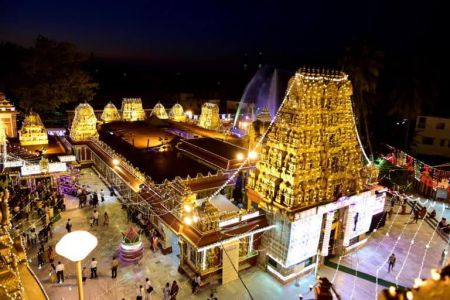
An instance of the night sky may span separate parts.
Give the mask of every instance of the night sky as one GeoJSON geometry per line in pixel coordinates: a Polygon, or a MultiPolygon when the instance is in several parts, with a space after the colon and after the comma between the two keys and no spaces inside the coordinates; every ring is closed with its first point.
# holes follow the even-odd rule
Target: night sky
{"type": "Polygon", "coordinates": [[[442,51],[448,37],[444,23],[444,9],[435,1],[388,1],[384,0],[370,1],[296,1],[254,0],[178,1],[163,0],[157,1],[143,0],[115,1],[32,1],[8,1],[0,0],[0,40],[29,45],[40,34],[52,39],[71,41],[87,52],[109,59],[163,65],[180,64],[195,65],[200,68],[204,65],[222,67],[234,62],[239,63],[245,52],[254,57],[261,51],[265,60],[277,65],[297,67],[305,63],[334,61],[341,55],[344,48],[356,41],[367,40],[388,51],[398,52],[442,51]]]}

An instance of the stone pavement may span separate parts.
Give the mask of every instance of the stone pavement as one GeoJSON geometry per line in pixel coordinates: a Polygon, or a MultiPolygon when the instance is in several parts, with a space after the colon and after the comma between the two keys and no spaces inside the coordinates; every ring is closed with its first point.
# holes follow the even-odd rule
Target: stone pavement
{"type": "MultiPolygon", "coordinates": [[[[119,266],[117,279],[110,279],[110,263],[112,256],[116,255],[122,232],[126,230],[128,226],[126,212],[121,207],[120,203],[113,197],[109,197],[109,193],[105,193],[107,200],[99,205],[100,225],[90,228],[88,222],[93,210],[90,206],[79,210],[77,198],[66,196],[67,210],[62,213],[62,217],[54,226],[53,239],[45,246],[54,245],[66,233],[65,224],[67,218],[71,218],[73,222],[73,230],[87,230],[97,236],[99,242],[97,247],[93,252],[83,263],[87,268],[87,275],[89,275],[89,261],[94,256],[98,261],[99,279],[88,279],[84,284],[86,300],[135,299],[137,286],[144,283],[145,278],[149,277],[155,289],[151,299],[162,299],[162,288],[165,283],[177,280],[180,286],[180,292],[177,299],[207,299],[212,290],[219,299],[250,299],[241,282],[237,280],[222,286],[217,286],[206,289],[195,295],[191,295],[191,289],[187,278],[177,273],[178,261],[177,254],[163,255],[159,252],[155,253],[151,252],[148,239],[144,238],[145,246],[145,252],[144,259],[137,265],[119,266]],[[108,227],[102,226],[104,210],[110,215],[110,223],[108,227]]],[[[299,294],[303,294],[305,300],[314,298],[309,286],[314,283],[314,275],[307,276],[298,281],[298,287],[295,281],[285,285],[281,285],[269,274],[258,268],[254,267],[241,273],[242,280],[246,283],[254,299],[298,299],[299,294]]],[[[74,264],[58,256],[55,261],[61,260],[65,265],[65,283],[60,285],[49,281],[49,275],[51,268],[47,262],[40,271],[35,263],[35,247],[29,251],[29,255],[32,259],[31,265],[43,284],[52,300],[67,300],[78,299],[74,264]]],[[[353,299],[369,299],[374,297],[375,283],[341,272],[337,272],[335,282],[336,288],[343,299],[350,299],[353,290],[353,299]]],[[[91,169],[83,169],[80,179],[80,183],[89,185],[91,189],[99,191],[102,187],[106,191],[106,187],[91,169]]],[[[323,265],[318,272],[322,276],[326,276],[331,280],[336,271],[323,265]]],[[[358,256],[372,257],[372,253],[359,252],[358,256]]],[[[360,251],[373,248],[370,243],[360,251]]],[[[346,265],[352,266],[352,256],[349,261],[345,261],[346,265]]],[[[401,256],[395,270],[400,269],[401,256]]],[[[418,225],[408,225],[411,230],[418,225]]],[[[401,222],[395,227],[397,232],[401,222]]]]}

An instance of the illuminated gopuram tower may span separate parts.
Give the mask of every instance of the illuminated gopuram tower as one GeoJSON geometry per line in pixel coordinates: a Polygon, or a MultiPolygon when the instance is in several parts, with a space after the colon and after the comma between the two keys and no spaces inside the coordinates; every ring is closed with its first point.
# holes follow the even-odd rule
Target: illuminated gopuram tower
{"type": "Polygon", "coordinates": [[[169,113],[169,118],[174,121],[179,122],[184,122],[186,119],[186,115],[185,115],[183,107],[178,103],[174,104],[169,113]]]}
{"type": "Polygon", "coordinates": [[[165,107],[159,102],[154,106],[154,107],[152,111],[151,115],[155,115],[157,118],[162,119],[167,119],[169,118],[166,111],[165,107]]]}
{"type": "Polygon", "coordinates": [[[48,144],[48,137],[47,132],[40,117],[37,113],[31,111],[31,112],[26,115],[22,127],[19,131],[19,138],[21,146],[32,145],[43,145],[48,144]]]}
{"type": "Polygon", "coordinates": [[[201,110],[201,114],[199,118],[198,125],[199,126],[207,129],[214,130],[219,130],[222,128],[221,123],[219,117],[219,108],[216,104],[212,103],[204,103],[202,106],[201,110]]]}
{"type": "Polygon", "coordinates": [[[121,120],[121,118],[120,114],[115,105],[111,102],[110,102],[105,106],[100,119],[104,122],[107,123],[121,120]]]}
{"type": "MultiPolygon", "coordinates": [[[[349,204],[327,205],[349,196],[356,195],[364,189],[364,167],[353,120],[351,104],[352,87],[347,75],[342,72],[328,71],[313,71],[300,69],[290,81],[288,85],[290,91],[281,107],[276,121],[269,130],[260,150],[260,158],[255,170],[250,173],[248,183],[248,191],[249,205],[256,205],[265,210],[275,228],[265,235],[263,242],[267,248],[267,269],[281,280],[286,281],[301,273],[313,269],[318,254],[327,256],[332,225],[336,230],[345,231],[344,238],[348,240],[357,235],[356,224],[363,226],[362,231],[367,232],[372,218],[372,213],[360,213],[355,222],[354,229],[351,233],[354,212],[348,209],[349,204]],[[336,218],[342,220],[341,224],[333,223],[336,218]],[[322,247],[318,249],[320,240],[322,247]]],[[[349,245],[336,242],[333,247],[344,247],[349,245]]],[[[354,197],[349,202],[363,201],[354,197]]],[[[264,121],[269,122],[268,116],[264,121]]]]}
{"type": "Polygon", "coordinates": [[[97,119],[94,112],[92,106],[87,103],[81,103],[76,107],[75,111],[75,115],[72,124],[70,132],[70,137],[75,141],[83,141],[88,140],[94,138],[98,138],[98,134],[96,126],[97,124],[97,119]]]}
{"type": "Polygon", "coordinates": [[[141,98],[124,98],[122,102],[122,120],[125,121],[141,121],[145,120],[145,112],[142,105],[142,101],[141,98]]]}

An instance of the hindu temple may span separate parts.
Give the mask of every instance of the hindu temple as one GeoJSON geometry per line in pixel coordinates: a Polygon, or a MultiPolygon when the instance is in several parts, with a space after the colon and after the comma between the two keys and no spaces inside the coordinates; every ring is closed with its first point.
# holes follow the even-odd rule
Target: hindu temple
{"type": "Polygon", "coordinates": [[[15,106],[8,100],[3,92],[0,92],[0,122],[2,122],[3,123],[8,137],[17,137],[17,117],[18,113],[16,110],[15,106]]]}
{"type": "Polygon", "coordinates": [[[48,144],[48,137],[46,129],[40,117],[36,112],[30,111],[25,117],[23,122],[22,127],[19,131],[19,138],[21,146],[36,145],[44,145],[48,144]]]}
{"type": "Polygon", "coordinates": [[[185,115],[183,107],[178,103],[175,103],[170,110],[169,114],[169,118],[174,121],[179,122],[184,122],[186,119],[186,115],[185,115]]]}
{"type": "Polygon", "coordinates": [[[214,130],[218,130],[222,127],[219,116],[219,108],[216,104],[207,102],[202,105],[201,110],[201,114],[199,118],[198,125],[198,126],[202,127],[206,129],[214,130]]]}
{"type": "Polygon", "coordinates": [[[83,141],[98,137],[97,128],[96,129],[97,123],[97,119],[94,112],[92,106],[87,103],[80,103],[76,108],[75,113],[70,132],[70,137],[75,141],[83,141]]]}
{"type": "Polygon", "coordinates": [[[165,107],[159,102],[154,106],[154,107],[152,111],[151,116],[155,116],[159,119],[167,119],[169,118],[166,111],[165,107]]]}
{"type": "Polygon", "coordinates": [[[146,117],[145,112],[142,105],[142,101],[141,98],[124,98],[122,102],[122,106],[121,110],[122,112],[122,120],[125,121],[140,121],[145,120],[146,117]]]}
{"type": "Polygon", "coordinates": [[[104,108],[100,120],[106,123],[122,120],[119,112],[115,105],[111,102],[109,102],[104,108]]]}

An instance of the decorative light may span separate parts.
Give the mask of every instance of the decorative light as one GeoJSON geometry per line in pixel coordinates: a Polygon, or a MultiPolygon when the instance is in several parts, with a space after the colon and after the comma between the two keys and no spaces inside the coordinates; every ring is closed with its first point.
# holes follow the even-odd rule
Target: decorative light
{"type": "Polygon", "coordinates": [[[186,216],[183,221],[185,221],[183,222],[187,225],[191,225],[193,221],[191,217],[187,216],[186,216]]]}
{"type": "Polygon", "coordinates": [[[192,207],[190,205],[186,204],[183,206],[185,212],[189,213],[190,212],[192,211],[192,207]]]}
{"type": "Polygon", "coordinates": [[[432,279],[436,281],[440,280],[441,276],[439,272],[438,273],[437,269],[431,269],[431,275],[432,279]]]}
{"type": "Polygon", "coordinates": [[[389,295],[393,297],[396,295],[396,287],[394,286],[390,286],[388,289],[389,295]]]}
{"type": "Polygon", "coordinates": [[[90,233],[86,231],[73,231],[63,236],[60,241],[56,244],[55,249],[56,253],[74,262],[81,261],[96,247],[98,242],[96,237],[90,233]]]}
{"type": "Polygon", "coordinates": [[[244,154],[240,152],[236,154],[236,159],[239,161],[243,161],[244,159],[244,154]]]}
{"type": "Polygon", "coordinates": [[[118,166],[120,164],[120,160],[116,159],[113,159],[112,162],[114,166],[118,166]]]}
{"type": "Polygon", "coordinates": [[[417,278],[414,280],[414,284],[413,287],[416,288],[420,287],[423,283],[423,280],[421,278],[417,278]]]}
{"type": "Polygon", "coordinates": [[[406,293],[406,297],[408,300],[412,300],[413,298],[413,293],[411,291],[407,291],[406,293]]]}
{"type": "Polygon", "coordinates": [[[190,110],[188,110],[185,112],[186,116],[190,119],[192,119],[193,115],[193,112],[190,110]]]}
{"type": "Polygon", "coordinates": [[[253,150],[249,152],[248,157],[250,160],[256,160],[258,157],[258,153],[255,151],[253,150]]]}
{"type": "Polygon", "coordinates": [[[193,219],[194,223],[197,223],[199,219],[199,217],[195,215],[194,214],[193,219]]]}

